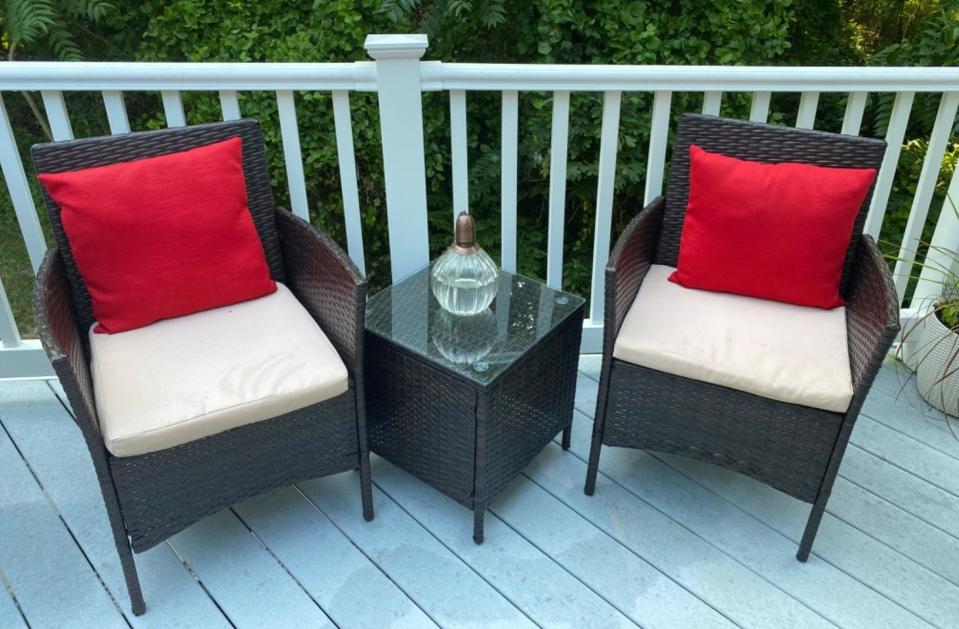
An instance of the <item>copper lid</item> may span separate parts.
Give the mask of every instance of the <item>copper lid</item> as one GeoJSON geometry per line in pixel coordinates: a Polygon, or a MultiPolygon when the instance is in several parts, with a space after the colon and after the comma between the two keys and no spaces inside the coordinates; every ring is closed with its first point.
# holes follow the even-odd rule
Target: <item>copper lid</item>
{"type": "Polygon", "coordinates": [[[456,219],[455,228],[455,241],[451,248],[454,252],[461,254],[471,254],[479,251],[475,236],[475,222],[472,216],[466,212],[461,212],[456,219]]]}

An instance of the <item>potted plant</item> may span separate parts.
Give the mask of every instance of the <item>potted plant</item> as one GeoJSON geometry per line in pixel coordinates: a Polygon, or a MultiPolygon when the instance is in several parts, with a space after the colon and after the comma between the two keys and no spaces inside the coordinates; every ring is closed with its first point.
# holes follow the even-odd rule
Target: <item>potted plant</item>
{"type": "MultiPolygon", "coordinates": [[[[915,370],[919,393],[929,404],[948,415],[959,416],[959,250],[921,242],[926,245],[930,253],[935,252],[935,256],[927,254],[925,262],[916,264],[920,269],[929,268],[939,275],[942,288],[936,297],[928,300],[928,304],[913,304],[925,308],[923,315],[910,325],[904,328],[897,357],[915,370]],[[903,350],[909,337],[919,334],[919,341],[908,360],[904,360],[903,350]]],[[[950,207],[959,220],[959,211],[948,196],[946,206],[950,207]]]]}

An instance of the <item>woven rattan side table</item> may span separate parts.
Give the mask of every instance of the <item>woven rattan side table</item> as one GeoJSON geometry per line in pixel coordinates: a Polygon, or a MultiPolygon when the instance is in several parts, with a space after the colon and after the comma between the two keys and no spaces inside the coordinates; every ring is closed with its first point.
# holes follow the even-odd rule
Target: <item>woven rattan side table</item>
{"type": "Polygon", "coordinates": [[[564,448],[568,447],[573,410],[577,365],[582,328],[583,299],[528,278],[501,271],[498,295],[488,310],[472,317],[459,317],[443,311],[429,289],[429,268],[424,269],[371,298],[367,304],[366,391],[370,449],[474,511],[474,541],[482,544],[484,516],[488,503],[562,430],[564,448]]]}

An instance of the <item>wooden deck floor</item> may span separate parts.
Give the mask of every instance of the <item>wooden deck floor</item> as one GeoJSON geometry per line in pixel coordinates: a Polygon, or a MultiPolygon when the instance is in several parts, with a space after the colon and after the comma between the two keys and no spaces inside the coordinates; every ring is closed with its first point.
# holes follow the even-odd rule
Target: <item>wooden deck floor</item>
{"type": "Polygon", "coordinates": [[[572,451],[551,444],[492,506],[483,547],[472,544],[470,512],[377,457],[373,461],[375,522],[362,521],[356,474],[348,473],[280,490],[214,515],[137,558],[148,610],[141,618],[132,615],[89,459],[78,431],[58,398],[62,393],[56,382],[0,382],[0,627],[425,627],[431,626],[704,627],[959,627],[959,443],[919,401],[912,382],[900,393],[901,376],[885,368],[858,423],[810,560],[802,565],[793,558],[809,507],[744,477],[702,463],[633,451],[605,449],[595,497],[582,495],[599,359],[585,355],[581,361],[572,451]]]}

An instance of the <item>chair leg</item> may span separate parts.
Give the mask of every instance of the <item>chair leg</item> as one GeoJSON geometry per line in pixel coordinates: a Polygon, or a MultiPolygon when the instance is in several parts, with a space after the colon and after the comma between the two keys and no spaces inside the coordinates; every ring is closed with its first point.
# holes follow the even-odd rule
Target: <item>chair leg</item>
{"type": "Polygon", "coordinates": [[[600,455],[602,445],[601,442],[602,440],[601,431],[594,430],[587,471],[587,475],[584,489],[584,493],[589,496],[594,495],[600,455]]]}
{"type": "Polygon", "coordinates": [[[568,450],[571,445],[571,424],[566,426],[562,432],[562,439],[561,444],[563,450],[568,450]]]}
{"type": "Polygon", "coordinates": [[[584,491],[586,495],[590,496],[594,494],[605,424],[606,406],[609,384],[609,366],[607,362],[608,358],[604,355],[604,363],[599,385],[596,409],[594,415],[594,421],[591,445],[584,491]]]}
{"type": "Polygon", "coordinates": [[[140,616],[144,614],[146,610],[145,603],[142,593],[136,569],[132,551],[129,545],[125,543],[122,547],[118,541],[117,548],[131,604],[132,612],[135,616],[140,616]]]}
{"type": "Polygon", "coordinates": [[[122,519],[118,498],[105,460],[94,456],[94,466],[97,471],[103,498],[125,580],[133,614],[138,617],[145,613],[146,608],[134,560],[132,549],[122,519]]]}
{"type": "Polygon", "coordinates": [[[809,555],[820,525],[834,483],[858,413],[859,406],[855,404],[848,411],[834,446],[833,451],[826,469],[802,537],[796,557],[801,563],[807,561],[809,555]]]}
{"type": "Polygon", "coordinates": [[[809,553],[812,549],[812,544],[816,539],[816,534],[819,530],[819,523],[822,522],[822,515],[826,508],[826,501],[822,500],[822,505],[818,499],[812,508],[812,513],[809,514],[809,520],[806,521],[806,529],[803,533],[802,541],[799,542],[799,552],[796,553],[796,559],[803,562],[809,559],[809,553]]]}
{"type": "Polygon", "coordinates": [[[599,396],[594,422],[590,453],[587,470],[587,474],[584,489],[584,493],[590,497],[594,494],[600,456],[601,452],[605,419],[605,403],[606,391],[601,390],[599,396]]]}
{"type": "Polygon", "coordinates": [[[806,562],[810,553],[822,519],[829,494],[829,492],[821,492],[814,503],[802,537],[796,557],[800,562],[806,562]]]}
{"type": "Polygon", "coordinates": [[[115,544],[120,560],[131,604],[133,615],[138,616],[143,615],[146,610],[145,603],[137,573],[132,550],[120,515],[119,506],[116,500],[113,487],[101,486],[114,538],[115,544]]]}
{"type": "Polygon", "coordinates": [[[363,508],[363,516],[365,521],[372,521],[374,518],[374,513],[372,497],[371,478],[369,455],[369,451],[364,451],[360,456],[360,471],[361,493],[363,508]]]}
{"type": "Polygon", "coordinates": [[[474,506],[474,524],[473,539],[475,544],[480,545],[484,543],[484,525],[486,508],[483,504],[474,506]]]}

